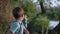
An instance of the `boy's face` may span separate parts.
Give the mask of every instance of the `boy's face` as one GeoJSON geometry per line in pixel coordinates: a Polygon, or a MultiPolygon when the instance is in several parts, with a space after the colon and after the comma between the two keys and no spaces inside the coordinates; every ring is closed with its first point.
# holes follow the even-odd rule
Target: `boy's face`
{"type": "Polygon", "coordinates": [[[22,17],[23,17],[24,13],[24,10],[22,10],[19,12],[19,16],[22,17]]]}

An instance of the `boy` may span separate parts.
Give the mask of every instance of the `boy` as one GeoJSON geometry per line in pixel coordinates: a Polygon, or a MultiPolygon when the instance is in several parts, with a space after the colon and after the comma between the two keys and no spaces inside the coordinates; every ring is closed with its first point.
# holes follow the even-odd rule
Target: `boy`
{"type": "Polygon", "coordinates": [[[27,24],[23,22],[27,22],[27,20],[26,20],[26,16],[24,15],[24,10],[22,8],[16,7],[15,9],[13,9],[13,12],[12,12],[15,19],[15,20],[10,27],[9,31],[7,32],[7,34],[23,34],[23,30],[25,32],[25,34],[29,34],[28,30],[26,28],[27,27],[27,24]],[[26,21],[25,20],[26,20],[26,21]]]}

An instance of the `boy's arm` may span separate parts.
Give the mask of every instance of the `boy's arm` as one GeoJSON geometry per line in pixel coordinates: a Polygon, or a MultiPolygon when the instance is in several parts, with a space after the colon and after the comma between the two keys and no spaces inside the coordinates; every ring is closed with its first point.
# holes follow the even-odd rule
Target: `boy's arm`
{"type": "Polygon", "coordinates": [[[27,24],[25,24],[26,29],[27,28],[27,24]]]}
{"type": "Polygon", "coordinates": [[[25,34],[29,34],[29,32],[24,26],[24,30],[25,34]]]}

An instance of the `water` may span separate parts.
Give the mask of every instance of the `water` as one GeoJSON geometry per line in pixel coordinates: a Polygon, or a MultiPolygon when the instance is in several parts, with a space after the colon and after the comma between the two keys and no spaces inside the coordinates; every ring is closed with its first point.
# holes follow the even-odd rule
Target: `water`
{"type": "Polygon", "coordinates": [[[50,20],[49,23],[49,29],[51,29],[51,30],[55,28],[59,23],[59,21],[50,20]]]}

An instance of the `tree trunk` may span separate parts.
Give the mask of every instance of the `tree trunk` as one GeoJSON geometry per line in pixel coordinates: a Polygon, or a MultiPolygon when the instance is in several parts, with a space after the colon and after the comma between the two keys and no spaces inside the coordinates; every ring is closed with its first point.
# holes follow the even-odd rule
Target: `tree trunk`
{"type": "Polygon", "coordinates": [[[42,34],[44,34],[44,27],[42,25],[42,34]]]}
{"type": "Polygon", "coordinates": [[[44,14],[46,12],[43,5],[43,0],[41,0],[40,3],[42,14],[44,14]]]}
{"type": "Polygon", "coordinates": [[[46,33],[47,34],[48,34],[48,28],[47,26],[46,33]]]}

